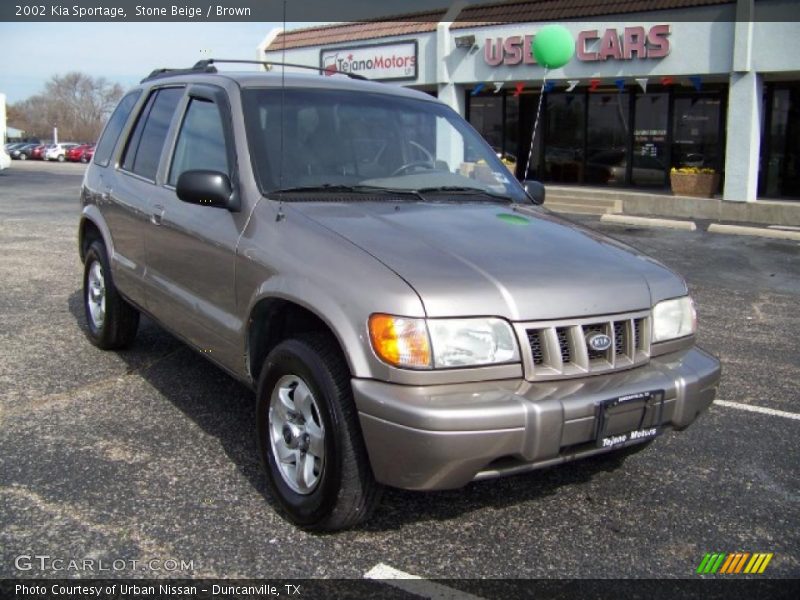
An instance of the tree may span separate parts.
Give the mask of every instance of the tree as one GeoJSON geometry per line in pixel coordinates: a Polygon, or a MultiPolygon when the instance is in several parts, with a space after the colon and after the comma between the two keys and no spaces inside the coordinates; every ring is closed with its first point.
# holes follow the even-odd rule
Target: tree
{"type": "Polygon", "coordinates": [[[25,130],[27,135],[50,139],[54,127],[58,127],[59,139],[80,142],[93,142],[97,140],[105,122],[124,91],[120,84],[112,83],[102,77],[96,78],[77,72],[71,72],[61,76],[55,75],[45,85],[44,93],[35,95],[8,107],[8,119],[14,126],[25,130]]]}

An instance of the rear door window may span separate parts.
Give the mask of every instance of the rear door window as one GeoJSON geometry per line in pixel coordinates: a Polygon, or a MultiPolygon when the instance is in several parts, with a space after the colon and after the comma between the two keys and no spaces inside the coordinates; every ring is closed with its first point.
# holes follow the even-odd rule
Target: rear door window
{"type": "Polygon", "coordinates": [[[211,170],[230,175],[222,118],[217,104],[208,100],[193,97],[186,112],[176,144],[169,177],[168,184],[175,186],[180,175],[184,172],[190,170],[211,170]]]}
{"type": "Polygon", "coordinates": [[[130,171],[147,179],[154,180],[157,172],[165,140],[174,114],[184,92],[183,88],[164,88],[153,92],[141,114],[128,143],[122,165],[123,169],[130,171]]]}
{"type": "Polygon", "coordinates": [[[140,95],[140,91],[134,91],[123,97],[112,114],[107,124],[97,145],[94,157],[94,162],[101,166],[108,166],[112,154],[122,130],[129,117],[132,110],[140,95]]]}

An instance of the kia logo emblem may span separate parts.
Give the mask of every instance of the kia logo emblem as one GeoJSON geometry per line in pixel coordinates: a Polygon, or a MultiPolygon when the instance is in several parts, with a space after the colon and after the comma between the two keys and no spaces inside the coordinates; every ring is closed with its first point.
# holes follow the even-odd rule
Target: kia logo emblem
{"type": "Polygon", "coordinates": [[[608,349],[611,345],[612,341],[610,337],[604,334],[598,333],[594,333],[587,336],[586,340],[588,346],[592,349],[596,351],[604,351],[608,349]]]}

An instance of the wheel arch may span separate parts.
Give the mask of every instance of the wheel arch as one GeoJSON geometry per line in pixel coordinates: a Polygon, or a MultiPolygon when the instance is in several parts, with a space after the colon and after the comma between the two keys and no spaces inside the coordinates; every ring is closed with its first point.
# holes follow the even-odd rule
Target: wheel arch
{"type": "Polygon", "coordinates": [[[252,304],[247,323],[246,348],[246,366],[248,374],[254,384],[258,382],[265,359],[269,352],[282,341],[304,333],[323,332],[330,334],[337,344],[346,361],[351,374],[355,376],[356,370],[352,349],[344,342],[342,333],[336,329],[321,310],[291,296],[271,294],[262,296],[252,304]]]}
{"type": "Polygon", "coordinates": [[[99,213],[95,207],[90,206],[85,208],[81,216],[79,227],[78,236],[79,255],[82,262],[84,261],[87,250],[93,241],[98,240],[103,241],[110,259],[113,253],[113,247],[111,240],[110,233],[104,223],[99,213]]]}

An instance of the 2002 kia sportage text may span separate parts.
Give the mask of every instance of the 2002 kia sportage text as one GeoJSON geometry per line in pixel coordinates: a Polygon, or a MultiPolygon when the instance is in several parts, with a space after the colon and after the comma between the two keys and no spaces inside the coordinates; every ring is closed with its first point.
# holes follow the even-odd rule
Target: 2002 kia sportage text
{"type": "Polygon", "coordinates": [[[121,99],[104,130],[82,185],[79,248],[84,266],[84,296],[89,339],[102,349],[124,348],[132,343],[143,312],[257,392],[256,433],[270,488],[292,521],[311,529],[340,529],[365,520],[385,485],[414,490],[454,489],[472,481],[522,472],[596,454],[640,449],[664,430],[686,428],[712,402],[720,376],[719,361],[695,346],[696,312],[683,280],[663,265],[618,242],[552,215],[541,207],[544,189],[533,181],[520,185],[487,144],[456,112],[424,93],[338,75],[218,72],[208,60],[188,70],[157,70],[121,99]]]}

